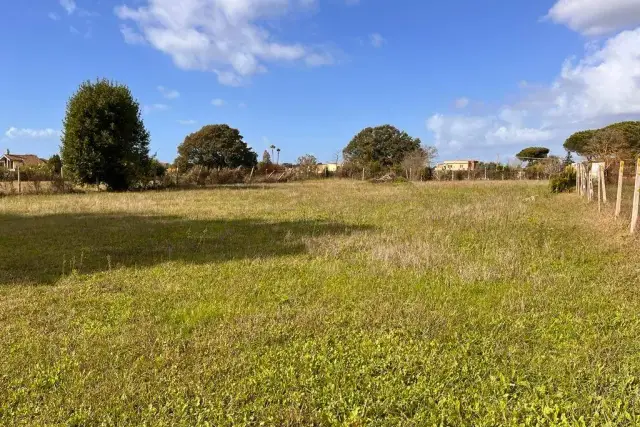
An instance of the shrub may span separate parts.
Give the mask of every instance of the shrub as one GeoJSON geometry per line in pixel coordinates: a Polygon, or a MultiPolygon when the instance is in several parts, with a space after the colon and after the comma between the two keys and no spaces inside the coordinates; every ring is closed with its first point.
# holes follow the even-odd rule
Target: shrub
{"type": "Polygon", "coordinates": [[[575,188],[576,182],[576,171],[571,167],[567,167],[561,173],[554,175],[550,178],[550,185],[552,193],[558,193],[570,191],[575,188]]]}
{"type": "Polygon", "coordinates": [[[217,170],[217,169],[211,171],[206,181],[208,185],[209,184],[216,184],[220,185],[229,184],[237,184],[244,183],[245,179],[245,172],[241,169],[223,169],[217,170]]]}

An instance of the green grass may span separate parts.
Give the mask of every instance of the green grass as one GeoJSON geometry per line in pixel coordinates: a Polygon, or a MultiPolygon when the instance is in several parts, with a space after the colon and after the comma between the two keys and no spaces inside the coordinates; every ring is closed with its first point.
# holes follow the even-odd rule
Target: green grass
{"type": "Polygon", "coordinates": [[[609,205],[602,214],[573,194],[550,195],[545,183],[514,182],[381,185],[346,181],[329,181],[249,188],[175,192],[8,197],[0,200],[0,424],[155,425],[640,425],[640,244],[626,235],[628,220],[612,221],[609,205]]]}

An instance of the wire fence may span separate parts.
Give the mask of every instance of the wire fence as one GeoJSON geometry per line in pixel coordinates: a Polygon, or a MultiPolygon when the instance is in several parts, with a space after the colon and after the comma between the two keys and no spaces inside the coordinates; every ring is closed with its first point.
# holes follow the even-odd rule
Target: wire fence
{"type": "Polygon", "coordinates": [[[617,161],[612,163],[598,162],[582,163],[576,164],[576,192],[581,198],[585,198],[590,203],[597,203],[599,212],[607,212],[611,210],[610,206],[614,206],[613,215],[617,220],[626,217],[622,213],[630,214],[630,233],[635,234],[638,230],[638,218],[640,198],[640,159],[636,159],[635,162],[623,161],[617,161]]]}
{"type": "MultiPolygon", "coordinates": [[[[272,165],[262,165],[252,168],[208,168],[196,166],[184,171],[174,167],[168,168],[164,174],[143,179],[131,187],[135,190],[166,189],[175,188],[201,188],[223,185],[238,185],[282,183],[296,181],[338,178],[381,182],[395,180],[422,181],[484,181],[531,180],[547,180],[562,170],[562,164],[555,164],[527,168],[497,164],[492,167],[469,168],[465,170],[445,170],[427,167],[405,169],[401,168],[387,169],[348,166],[338,167],[326,165],[298,165],[294,166],[272,165]]],[[[47,167],[25,167],[17,170],[0,169],[0,195],[54,193],[100,191],[108,189],[104,184],[79,185],[61,172],[56,172],[47,167]]]]}
{"type": "Polygon", "coordinates": [[[65,181],[61,174],[54,171],[47,167],[25,167],[13,169],[0,168],[0,195],[21,194],[26,194],[33,193],[37,194],[46,193],[59,193],[71,191],[73,185],[70,181],[65,181]]]}

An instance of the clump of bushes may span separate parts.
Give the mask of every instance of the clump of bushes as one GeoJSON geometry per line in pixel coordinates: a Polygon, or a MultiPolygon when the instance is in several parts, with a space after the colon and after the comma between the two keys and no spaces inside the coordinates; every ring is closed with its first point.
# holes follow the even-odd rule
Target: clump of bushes
{"type": "Polygon", "coordinates": [[[576,183],[576,170],[572,167],[566,167],[561,173],[554,175],[550,177],[550,188],[553,193],[559,193],[571,191],[575,187],[576,183]]]}

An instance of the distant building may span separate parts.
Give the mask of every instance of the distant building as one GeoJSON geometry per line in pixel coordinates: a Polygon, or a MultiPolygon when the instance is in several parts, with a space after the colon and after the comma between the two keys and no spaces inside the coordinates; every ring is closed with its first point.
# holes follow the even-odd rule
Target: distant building
{"type": "Polygon", "coordinates": [[[19,167],[31,166],[35,166],[40,165],[46,163],[46,161],[33,154],[11,154],[8,149],[5,154],[0,158],[0,166],[7,169],[11,171],[15,171],[19,167]]]}
{"type": "Polygon", "coordinates": [[[436,168],[437,171],[472,171],[477,169],[479,161],[475,160],[454,160],[452,161],[445,161],[437,165],[436,168]]]}
{"type": "Polygon", "coordinates": [[[316,170],[317,174],[334,173],[339,169],[341,165],[338,163],[328,163],[326,164],[317,164],[316,166],[316,170]]]}

